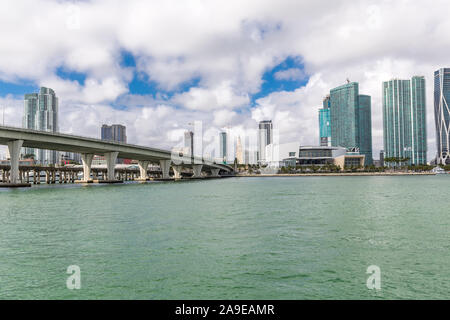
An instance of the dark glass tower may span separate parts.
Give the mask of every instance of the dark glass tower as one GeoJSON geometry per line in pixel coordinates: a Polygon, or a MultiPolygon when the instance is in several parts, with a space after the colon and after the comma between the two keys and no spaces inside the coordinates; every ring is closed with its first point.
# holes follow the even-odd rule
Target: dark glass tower
{"type": "Polygon", "coordinates": [[[359,101],[357,109],[358,121],[358,145],[360,150],[360,154],[365,155],[365,165],[373,165],[372,144],[371,105],[371,97],[367,95],[359,95],[358,98],[359,101]]]}

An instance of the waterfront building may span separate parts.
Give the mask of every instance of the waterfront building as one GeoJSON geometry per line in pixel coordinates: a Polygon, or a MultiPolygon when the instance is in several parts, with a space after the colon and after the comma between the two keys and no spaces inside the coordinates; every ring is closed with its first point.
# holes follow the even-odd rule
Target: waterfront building
{"type": "Polygon", "coordinates": [[[291,166],[295,167],[300,143],[298,142],[290,142],[292,143],[276,144],[273,143],[266,146],[266,164],[270,167],[276,167],[291,166]]]}
{"type": "Polygon", "coordinates": [[[222,159],[223,163],[226,163],[227,161],[227,133],[225,132],[220,132],[219,139],[220,148],[219,153],[219,158],[222,159]]]}
{"type": "Polygon", "coordinates": [[[111,141],[118,142],[127,143],[126,128],[125,126],[118,124],[114,124],[110,126],[106,124],[103,124],[101,130],[101,139],[107,141],[111,141]]]}
{"type": "Polygon", "coordinates": [[[259,129],[257,139],[258,137],[258,163],[265,163],[266,161],[266,146],[267,146],[273,143],[273,125],[271,120],[265,120],[260,122],[259,123],[259,129]]]}
{"type": "Polygon", "coordinates": [[[284,162],[293,165],[295,159],[295,166],[318,166],[320,167],[328,165],[334,165],[339,166],[342,170],[346,167],[362,167],[365,163],[365,155],[359,154],[356,150],[350,151],[346,148],[342,147],[326,146],[299,146],[298,157],[291,157],[284,159],[284,162]]]}
{"type": "MultiPolygon", "coordinates": [[[[52,89],[44,87],[41,87],[39,93],[24,94],[24,113],[22,123],[23,128],[49,132],[59,132],[58,121],[58,99],[52,89]]],[[[58,160],[57,152],[52,150],[45,150],[30,148],[24,148],[23,155],[34,155],[36,163],[45,165],[50,164],[56,164],[58,160]]]]}
{"type": "MultiPolygon", "coordinates": [[[[329,113],[331,137],[331,146],[347,148],[348,149],[358,148],[361,153],[365,155],[365,165],[372,165],[372,141],[371,118],[371,97],[367,95],[359,95],[359,84],[356,82],[350,82],[331,90],[330,91],[329,101],[324,100],[324,109],[329,104],[329,113]]],[[[325,111],[322,118],[327,117],[325,111]]]]}
{"type": "Polygon", "coordinates": [[[331,145],[347,148],[357,147],[358,124],[357,119],[357,113],[359,89],[359,84],[354,81],[330,90],[330,101],[331,99],[330,108],[331,130],[331,145]]]}
{"type": "Polygon", "coordinates": [[[373,165],[372,146],[372,138],[371,105],[371,97],[367,95],[359,95],[358,98],[357,112],[358,132],[358,145],[360,154],[365,155],[365,165],[373,165]]]}
{"type": "Polygon", "coordinates": [[[330,111],[330,96],[328,95],[324,98],[323,103],[323,108],[319,109],[319,117],[320,145],[323,146],[331,146],[331,134],[330,111]]]}
{"type": "Polygon", "coordinates": [[[450,164],[450,91],[450,68],[442,68],[434,72],[434,110],[436,134],[437,151],[436,164],[450,164]]]}
{"type": "Polygon", "coordinates": [[[407,165],[412,165],[427,164],[426,120],[425,80],[424,77],[415,76],[411,80],[391,79],[393,80],[383,82],[383,90],[382,94],[383,104],[383,125],[384,147],[384,157],[409,158],[407,165]]]}

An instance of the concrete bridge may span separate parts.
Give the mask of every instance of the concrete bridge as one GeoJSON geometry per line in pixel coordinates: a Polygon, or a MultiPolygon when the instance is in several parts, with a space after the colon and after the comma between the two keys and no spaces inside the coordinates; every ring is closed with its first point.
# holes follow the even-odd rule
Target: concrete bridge
{"type": "Polygon", "coordinates": [[[83,178],[82,182],[88,183],[94,181],[91,177],[91,166],[94,155],[100,155],[105,157],[107,165],[106,182],[116,182],[115,167],[117,157],[128,159],[138,160],[140,172],[140,180],[147,180],[148,176],[147,169],[150,163],[156,163],[161,167],[161,179],[171,179],[169,174],[171,167],[174,174],[173,179],[180,179],[183,167],[187,167],[192,169],[194,178],[200,178],[202,171],[209,172],[211,176],[219,177],[221,173],[230,173],[234,171],[230,166],[222,164],[218,164],[213,161],[197,157],[192,157],[181,153],[135,145],[90,138],[66,134],[46,132],[28,129],[0,126],[0,144],[7,145],[9,150],[11,163],[9,177],[9,182],[11,185],[20,184],[21,180],[19,168],[20,149],[24,147],[79,153],[82,155],[83,169],[83,178]]]}

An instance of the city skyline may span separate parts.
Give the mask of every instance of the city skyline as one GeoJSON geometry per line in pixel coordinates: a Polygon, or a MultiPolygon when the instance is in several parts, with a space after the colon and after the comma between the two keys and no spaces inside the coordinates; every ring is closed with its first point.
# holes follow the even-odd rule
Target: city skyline
{"type": "MultiPolygon", "coordinates": [[[[126,125],[133,143],[169,147],[181,136],[184,124],[196,120],[204,121],[204,128],[218,129],[227,124],[243,133],[256,128],[259,121],[273,118],[275,128],[279,127],[283,142],[298,141],[304,145],[318,144],[317,106],[328,90],[344,82],[346,78],[357,81],[372,98],[373,150],[375,155],[383,148],[381,82],[393,77],[408,78],[413,74],[423,74],[429,84],[433,83],[433,71],[448,66],[448,58],[441,52],[447,52],[449,45],[439,40],[446,21],[437,17],[445,11],[445,2],[437,1],[431,10],[420,3],[413,3],[405,10],[422,13],[423,25],[434,25],[431,31],[412,22],[397,20],[404,15],[404,6],[392,3],[375,4],[363,1],[357,5],[338,3],[314,7],[280,1],[274,13],[269,3],[245,3],[238,14],[230,13],[230,4],[206,4],[202,8],[207,14],[197,21],[182,19],[166,42],[150,31],[163,28],[162,21],[175,21],[170,11],[153,9],[165,19],[148,21],[138,28],[131,26],[120,32],[111,26],[99,29],[100,23],[82,14],[104,12],[105,8],[96,1],[79,4],[81,22],[56,14],[72,7],[62,2],[36,2],[24,7],[12,2],[8,5],[10,15],[26,15],[31,18],[23,22],[17,33],[23,41],[16,41],[4,33],[5,47],[0,64],[0,105],[5,107],[5,124],[20,126],[21,120],[17,110],[23,106],[23,95],[44,86],[53,88],[61,99],[61,112],[68,116],[60,121],[63,132],[96,136],[101,123],[122,123],[126,125]],[[217,55],[222,42],[209,37],[206,30],[212,29],[234,43],[226,55],[217,55]],[[435,40],[414,42],[404,39],[405,30],[414,30],[412,37],[435,40]],[[205,18],[218,12],[228,21],[223,25],[205,18]],[[48,20],[42,21],[35,6],[53,13],[48,20]],[[183,37],[183,42],[171,42],[187,29],[196,31],[183,37]],[[53,29],[57,29],[50,43],[46,36],[53,29]],[[100,33],[103,40],[97,43],[92,36],[100,33]],[[355,47],[356,39],[368,39],[355,47]],[[27,43],[27,50],[21,49],[21,43],[27,43]],[[313,21],[319,24],[312,30],[313,21]],[[191,46],[199,42],[201,47],[191,46]],[[33,57],[27,54],[32,49],[33,57]],[[162,46],[152,45],[163,42],[162,46]]],[[[427,88],[428,161],[436,155],[433,104],[433,89],[430,84],[427,88]]],[[[117,21],[119,15],[125,24],[139,8],[134,1],[111,12],[105,20],[117,21]]],[[[4,30],[10,29],[7,17],[3,17],[4,30]]]]}

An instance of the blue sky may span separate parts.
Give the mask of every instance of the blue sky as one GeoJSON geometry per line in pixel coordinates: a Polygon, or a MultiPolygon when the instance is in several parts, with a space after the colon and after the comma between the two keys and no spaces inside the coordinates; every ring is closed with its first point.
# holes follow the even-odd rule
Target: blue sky
{"type": "MultiPolygon", "coordinates": [[[[170,99],[174,94],[178,93],[187,92],[191,88],[199,86],[201,78],[196,77],[184,82],[174,90],[170,91],[163,90],[156,81],[151,81],[146,73],[136,71],[136,60],[132,53],[125,51],[121,51],[121,57],[120,66],[124,68],[133,68],[133,78],[128,84],[128,93],[134,95],[150,95],[154,97],[158,94],[166,99],[170,99]]],[[[284,91],[291,92],[307,84],[309,77],[307,76],[301,79],[278,79],[274,76],[281,71],[295,69],[304,71],[304,67],[299,58],[289,57],[281,63],[264,73],[262,79],[263,81],[259,92],[250,95],[251,101],[250,107],[254,105],[257,99],[267,96],[273,92],[284,91]]],[[[0,96],[3,97],[10,95],[20,100],[24,94],[39,91],[39,86],[33,81],[24,79],[16,82],[15,83],[0,81],[0,96]]],[[[55,72],[56,76],[64,80],[76,81],[84,87],[87,74],[70,70],[64,67],[58,67],[55,72]]],[[[119,109],[127,108],[126,106],[120,105],[113,102],[111,105],[119,109]]]]}

